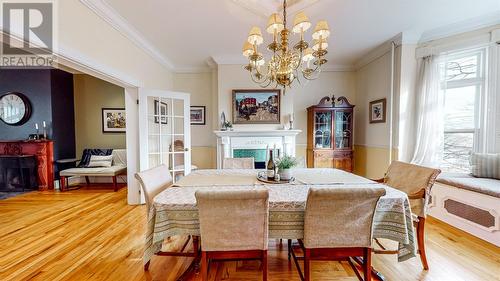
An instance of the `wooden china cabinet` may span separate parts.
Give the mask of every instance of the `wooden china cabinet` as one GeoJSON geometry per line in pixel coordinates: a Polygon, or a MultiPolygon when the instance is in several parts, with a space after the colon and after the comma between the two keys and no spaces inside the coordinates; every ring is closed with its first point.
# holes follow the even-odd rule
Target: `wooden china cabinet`
{"type": "Polygon", "coordinates": [[[354,170],[353,137],[354,105],[351,105],[345,96],[339,97],[336,101],[334,95],[332,98],[328,97],[323,97],[318,104],[307,108],[308,114],[307,141],[307,166],[310,168],[335,168],[344,170],[350,172],[354,170]]]}

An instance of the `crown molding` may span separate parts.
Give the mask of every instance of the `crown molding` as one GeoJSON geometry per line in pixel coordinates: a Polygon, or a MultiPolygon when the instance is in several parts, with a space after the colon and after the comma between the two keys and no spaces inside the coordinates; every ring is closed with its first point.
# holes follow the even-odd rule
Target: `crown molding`
{"type": "Polygon", "coordinates": [[[354,66],[356,70],[358,70],[362,68],[377,59],[381,57],[387,53],[391,51],[392,46],[392,42],[393,42],[398,46],[402,44],[403,42],[403,33],[399,33],[399,34],[381,44],[374,49],[371,50],[358,61],[356,62],[354,66]]]}
{"type": "Polygon", "coordinates": [[[463,33],[495,25],[500,24],[500,11],[492,13],[483,16],[470,19],[447,25],[434,29],[423,32],[421,37],[418,43],[423,43],[463,33]]]}
{"type": "Polygon", "coordinates": [[[131,41],[169,70],[173,71],[175,68],[172,62],[157,49],[146,39],[113,8],[103,0],[81,0],[79,1],[92,11],[131,41]]]}

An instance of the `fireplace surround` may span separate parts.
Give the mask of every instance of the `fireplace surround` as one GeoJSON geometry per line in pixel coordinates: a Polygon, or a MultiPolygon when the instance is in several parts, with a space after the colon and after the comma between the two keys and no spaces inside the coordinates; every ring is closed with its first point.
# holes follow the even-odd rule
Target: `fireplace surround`
{"type": "Polygon", "coordinates": [[[217,137],[217,168],[222,169],[222,160],[225,158],[252,157],[256,158],[256,168],[263,168],[265,165],[265,159],[263,160],[262,154],[266,155],[266,148],[276,148],[278,151],[278,157],[285,155],[295,156],[296,137],[302,130],[266,130],[264,131],[214,131],[217,137]]]}

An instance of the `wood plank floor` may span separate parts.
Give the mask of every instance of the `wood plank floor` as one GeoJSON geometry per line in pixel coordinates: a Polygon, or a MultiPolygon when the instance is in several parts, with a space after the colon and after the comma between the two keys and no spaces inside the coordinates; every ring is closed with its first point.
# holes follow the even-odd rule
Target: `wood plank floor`
{"type": "MultiPolygon", "coordinates": [[[[144,272],[142,266],[143,243],[145,228],[145,206],[127,206],[126,201],[126,189],[122,189],[118,192],[92,187],[92,188],[62,193],[56,192],[34,192],[0,201],[0,280],[175,280],[190,262],[189,258],[154,257],[149,272],[144,272]]],[[[500,280],[500,249],[494,246],[436,220],[429,219],[427,231],[427,246],[430,268],[428,272],[421,270],[420,260],[416,258],[399,264],[394,256],[374,256],[374,266],[384,274],[387,280],[445,280],[483,281],[500,280]]],[[[210,271],[210,280],[260,280],[259,262],[227,262],[212,264],[210,271]]],[[[299,280],[295,268],[287,262],[286,247],[281,248],[276,241],[271,241],[269,263],[269,280],[299,280]]],[[[312,269],[313,280],[357,280],[353,273],[347,265],[334,262],[314,262],[312,269]]],[[[164,247],[177,248],[182,242],[180,238],[174,239],[164,247]]],[[[201,280],[200,276],[193,276],[191,281],[201,280]]]]}

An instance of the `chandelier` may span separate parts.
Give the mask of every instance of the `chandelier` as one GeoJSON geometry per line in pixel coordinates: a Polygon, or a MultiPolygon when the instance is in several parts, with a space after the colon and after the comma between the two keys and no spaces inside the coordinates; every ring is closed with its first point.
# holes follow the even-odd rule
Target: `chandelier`
{"type": "Polygon", "coordinates": [[[287,27],[287,4],[285,0],[283,2],[283,15],[282,17],[276,13],[272,14],[269,19],[266,31],[273,35],[273,41],[266,47],[272,53],[270,58],[266,61],[262,53],[259,52],[259,47],[264,41],[260,28],[255,26],[250,31],[248,38],[243,47],[243,55],[248,58],[249,62],[244,68],[249,71],[253,81],[263,87],[273,86],[276,88],[279,84],[284,90],[288,87],[296,80],[300,84],[300,76],[307,80],[313,80],[318,78],[321,71],[321,66],[328,61],[324,58],[327,53],[328,44],[327,40],[330,35],[329,27],[327,22],[323,20],[318,22],[312,34],[312,48],[304,39],[304,33],[311,27],[311,23],[306,15],[302,12],[297,13],[294,19],[293,26],[291,31],[287,27]],[[291,48],[289,44],[289,39],[291,32],[299,35],[299,41],[291,48]]]}

